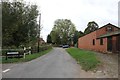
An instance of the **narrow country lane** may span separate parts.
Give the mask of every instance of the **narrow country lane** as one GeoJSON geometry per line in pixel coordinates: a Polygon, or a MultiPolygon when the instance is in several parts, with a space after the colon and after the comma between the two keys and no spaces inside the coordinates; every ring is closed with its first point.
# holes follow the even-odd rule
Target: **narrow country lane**
{"type": "Polygon", "coordinates": [[[3,78],[79,78],[88,77],[92,77],[92,75],[88,73],[88,75],[86,75],[86,72],[82,70],[81,71],[80,65],[78,65],[76,61],[64,50],[66,49],[60,48],[54,48],[52,51],[45,55],[43,55],[43,56],[29,62],[21,63],[15,65],[10,68],[9,71],[3,73],[3,78]]]}

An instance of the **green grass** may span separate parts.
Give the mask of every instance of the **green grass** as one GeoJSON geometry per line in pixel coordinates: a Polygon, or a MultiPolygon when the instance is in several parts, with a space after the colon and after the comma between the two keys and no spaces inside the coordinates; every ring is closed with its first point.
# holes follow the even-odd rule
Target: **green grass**
{"type": "Polygon", "coordinates": [[[2,58],[2,63],[12,63],[25,62],[30,61],[39,57],[51,51],[53,49],[49,49],[44,51],[43,51],[39,53],[35,53],[30,55],[26,55],[25,59],[23,58],[7,58],[9,59],[5,60],[5,58],[6,57],[2,58]]]}
{"type": "Polygon", "coordinates": [[[93,53],[95,52],[83,50],[76,48],[69,48],[65,50],[72,56],[72,57],[76,59],[78,63],[82,66],[82,70],[83,69],[86,71],[95,69],[99,64],[101,62],[95,57],[97,56],[93,53]]]}

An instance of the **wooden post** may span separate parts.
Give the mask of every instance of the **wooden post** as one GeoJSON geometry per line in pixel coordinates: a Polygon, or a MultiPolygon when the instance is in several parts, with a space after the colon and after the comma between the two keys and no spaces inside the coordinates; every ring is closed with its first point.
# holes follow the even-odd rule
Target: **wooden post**
{"type": "Polygon", "coordinates": [[[7,51],[6,53],[6,61],[7,59],[7,51]]]}
{"type": "Polygon", "coordinates": [[[23,56],[25,60],[25,56],[26,54],[25,55],[26,51],[26,47],[24,47],[24,56],[23,56]]]}
{"type": "Polygon", "coordinates": [[[40,37],[41,25],[41,14],[40,12],[39,21],[39,27],[38,38],[38,51],[39,53],[39,49],[40,41],[40,37]]]}
{"type": "Polygon", "coordinates": [[[24,60],[25,58],[25,52],[24,54],[24,60]]]}

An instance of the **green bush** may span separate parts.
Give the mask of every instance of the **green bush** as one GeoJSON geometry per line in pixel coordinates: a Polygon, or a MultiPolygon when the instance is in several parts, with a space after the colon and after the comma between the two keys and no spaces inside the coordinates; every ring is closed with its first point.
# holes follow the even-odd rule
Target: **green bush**
{"type": "Polygon", "coordinates": [[[37,53],[37,51],[38,47],[36,46],[32,46],[31,49],[32,54],[33,53],[37,53]]]}
{"type": "MultiPolygon", "coordinates": [[[[43,51],[53,48],[52,47],[51,45],[41,45],[43,46],[39,46],[39,50],[40,52],[43,51]]],[[[32,53],[37,53],[38,49],[38,46],[33,46],[31,49],[32,53]]]]}

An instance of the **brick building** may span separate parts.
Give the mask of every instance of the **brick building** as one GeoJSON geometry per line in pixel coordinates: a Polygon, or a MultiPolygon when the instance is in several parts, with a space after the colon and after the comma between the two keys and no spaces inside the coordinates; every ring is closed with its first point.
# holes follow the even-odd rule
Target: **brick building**
{"type": "Polygon", "coordinates": [[[85,36],[79,38],[78,41],[78,48],[92,50],[102,52],[106,52],[104,53],[109,52],[119,52],[120,50],[120,28],[113,25],[109,23],[109,24],[106,25],[102,27],[95,31],[85,35],[85,36]]]}

